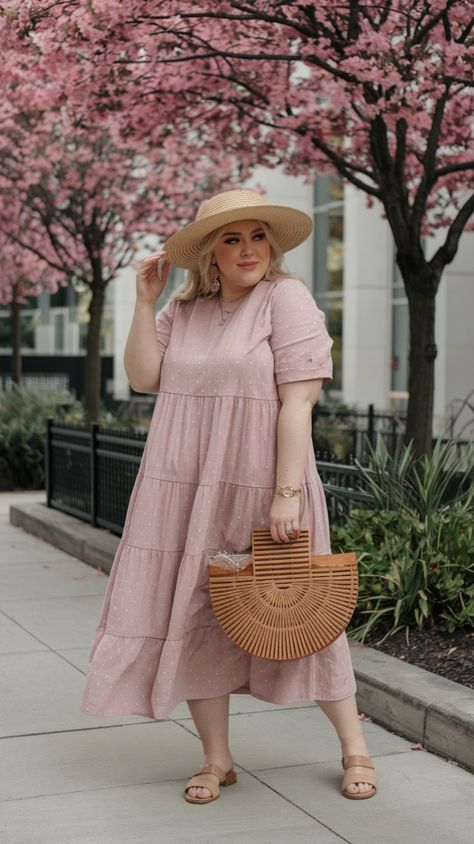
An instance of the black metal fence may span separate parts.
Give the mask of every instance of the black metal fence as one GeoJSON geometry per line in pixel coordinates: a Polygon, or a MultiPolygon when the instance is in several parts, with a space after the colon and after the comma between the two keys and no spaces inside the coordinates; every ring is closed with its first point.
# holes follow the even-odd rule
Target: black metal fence
{"type": "Polygon", "coordinates": [[[317,403],[313,409],[313,433],[317,455],[337,455],[350,465],[356,458],[362,463],[366,462],[368,449],[367,444],[374,445],[378,435],[382,437],[390,454],[394,456],[402,445],[406,423],[406,414],[399,412],[377,412],[373,404],[368,405],[367,410],[339,409],[333,408],[317,403]]]}
{"type": "Polygon", "coordinates": [[[120,535],[122,531],[129,500],[145,445],[146,434],[102,429],[96,424],[87,427],[74,425],[56,424],[52,418],[47,420],[46,445],[46,482],[47,506],[58,509],[89,522],[95,526],[104,527],[120,535]]]}
{"type": "MultiPolygon", "coordinates": [[[[106,528],[121,536],[131,493],[145,446],[147,434],[101,429],[99,425],[83,426],[56,423],[50,417],[47,421],[46,442],[46,480],[47,506],[66,512],[95,526],[106,528]]],[[[318,459],[318,467],[325,491],[331,520],[343,521],[354,504],[371,501],[356,467],[318,459]]]]}

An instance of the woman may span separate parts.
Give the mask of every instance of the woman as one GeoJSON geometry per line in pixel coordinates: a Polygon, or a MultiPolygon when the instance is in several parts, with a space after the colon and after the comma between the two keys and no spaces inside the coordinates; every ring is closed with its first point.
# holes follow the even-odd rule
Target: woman
{"type": "Polygon", "coordinates": [[[219,786],[236,782],[228,739],[229,693],[246,693],[277,704],[315,699],[338,731],[345,770],[341,793],[354,800],[375,795],[376,781],[356,709],[354,677],[345,633],[318,654],[285,662],[258,659],[237,647],[221,630],[211,609],[207,585],[207,551],[218,548],[240,552],[249,547],[253,527],[269,524],[274,541],[286,543],[308,528],[314,554],[330,552],[327,513],[311,440],[311,409],[318,399],[323,382],[331,378],[330,341],[322,315],[304,284],[281,270],[282,254],[305,240],[313,230],[310,217],[294,209],[270,205],[256,191],[231,190],[204,201],[194,221],[170,238],[162,251],[143,261],[137,276],[137,301],[123,361],[131,384],[136,391],[158,393],[145,448],[110,577],[92,648],[81,708],[89,714],[136,714],[165,719],[180,700],[186,700],[203,745],[204,764],[184,790],[188,802],[207,803],[219,797],[219,786]],[[170,263],[189,270],[185,285],[154,318],[155,303],[165,288],[170,263]]]}

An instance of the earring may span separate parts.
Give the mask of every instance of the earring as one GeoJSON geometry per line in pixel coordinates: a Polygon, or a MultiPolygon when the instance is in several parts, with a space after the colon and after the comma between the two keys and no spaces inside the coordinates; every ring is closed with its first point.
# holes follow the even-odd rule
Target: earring
{"type": "MultiPolygon", "coordinates": [[[[213,274],[214,276],[211,281],[209,287],[210,291],[214,293],[218,293],[221,287],[217,269],[215,269],[213,274]]],[[[217,264],[212,264],[212,268],[217,268],[217,264]]]]}

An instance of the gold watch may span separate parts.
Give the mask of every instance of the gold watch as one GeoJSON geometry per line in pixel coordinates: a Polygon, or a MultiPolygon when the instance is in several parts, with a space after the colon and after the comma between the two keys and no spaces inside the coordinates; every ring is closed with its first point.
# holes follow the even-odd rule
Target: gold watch
{"type": "Polygon", "coordinates": [[[277,486],[275,492],[280,495],[286,498],[289,498],[299,494],[300,490],[288,485],[284,486],[279,485],[281,486],[277,486]]]}

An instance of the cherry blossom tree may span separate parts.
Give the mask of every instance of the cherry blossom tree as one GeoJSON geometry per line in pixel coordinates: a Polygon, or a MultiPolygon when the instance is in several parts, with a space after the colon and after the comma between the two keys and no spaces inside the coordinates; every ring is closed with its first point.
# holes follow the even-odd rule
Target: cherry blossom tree
{"type": "MultiPolygon", "coordinates": [[[[86,62],[80,63],[74,85],[68,90],[64,81],[72,82],[68,72],[61,78],[59,62],[54,62],[22,28],[21,21],[3,18],[5,40],[9,51],[0,77],[8,94],[0,106],[0,230],[5,238],[69,281],[80,281],[90,289],[89,320],[86,349],[84,405],[88,422],[98,419],[100,387],[100,332],[106,287],[123,267],[129,264],[150,235],[162,238],[188,219],[205,194],[230,178],[234,171],[234,159],[225,155],[217,162],[209,159],[204,139],[191,131],[181,133],[178,144],[169,124],[157,119],[152,141],[148,138],[128,140],[126,127],[118,124],[111,112],[100,119],[90,114],[83,101],[90,70],[86,62]],[[22,212],[12,219],[9,209],[12,195],[22,212]],[[79,109],[76,86],[79,82],[83,83],[79,109]],[[21,50],[22,61],[16,61],[21,50]]],[[[49,16],[50,29],[42,31],[54,44],[58,41],[53,19],[49,16]]]]}
{"type": "Polygon", "coordinates": [[[354,0],[308,4],[290,0],[270,4],[264,0],[217,0],[191,3],[186,0],[122,0],[70,0],[53,4],[39,1],[10,5],[10,15],[16,9],[19,30],[28,33],[55,68],[76,109],[83,117],[110,114],[135,143],[158,136],[156,113],[170,126],[180,123],[207,132],[209,154],[218,162],[220,150],[237,153],[244,164],[283,165],[287,172],[314,177],[315,172],[335,171],[367,195],[369,202],[380,201],[393,234],[397,260],[406,288],[410,314],[409,391],[406,439],[413,439],[417,455],[431,452],[435,358],[435,300],[442,273],[457,253],[460,235],[469,226],[474,207],[472,176],[473,17],[471,0],[381,0],[377,3],[354,0]],[[430,254],[424,245],[435,230],[442,231],[442,243],[430,254]]]}

